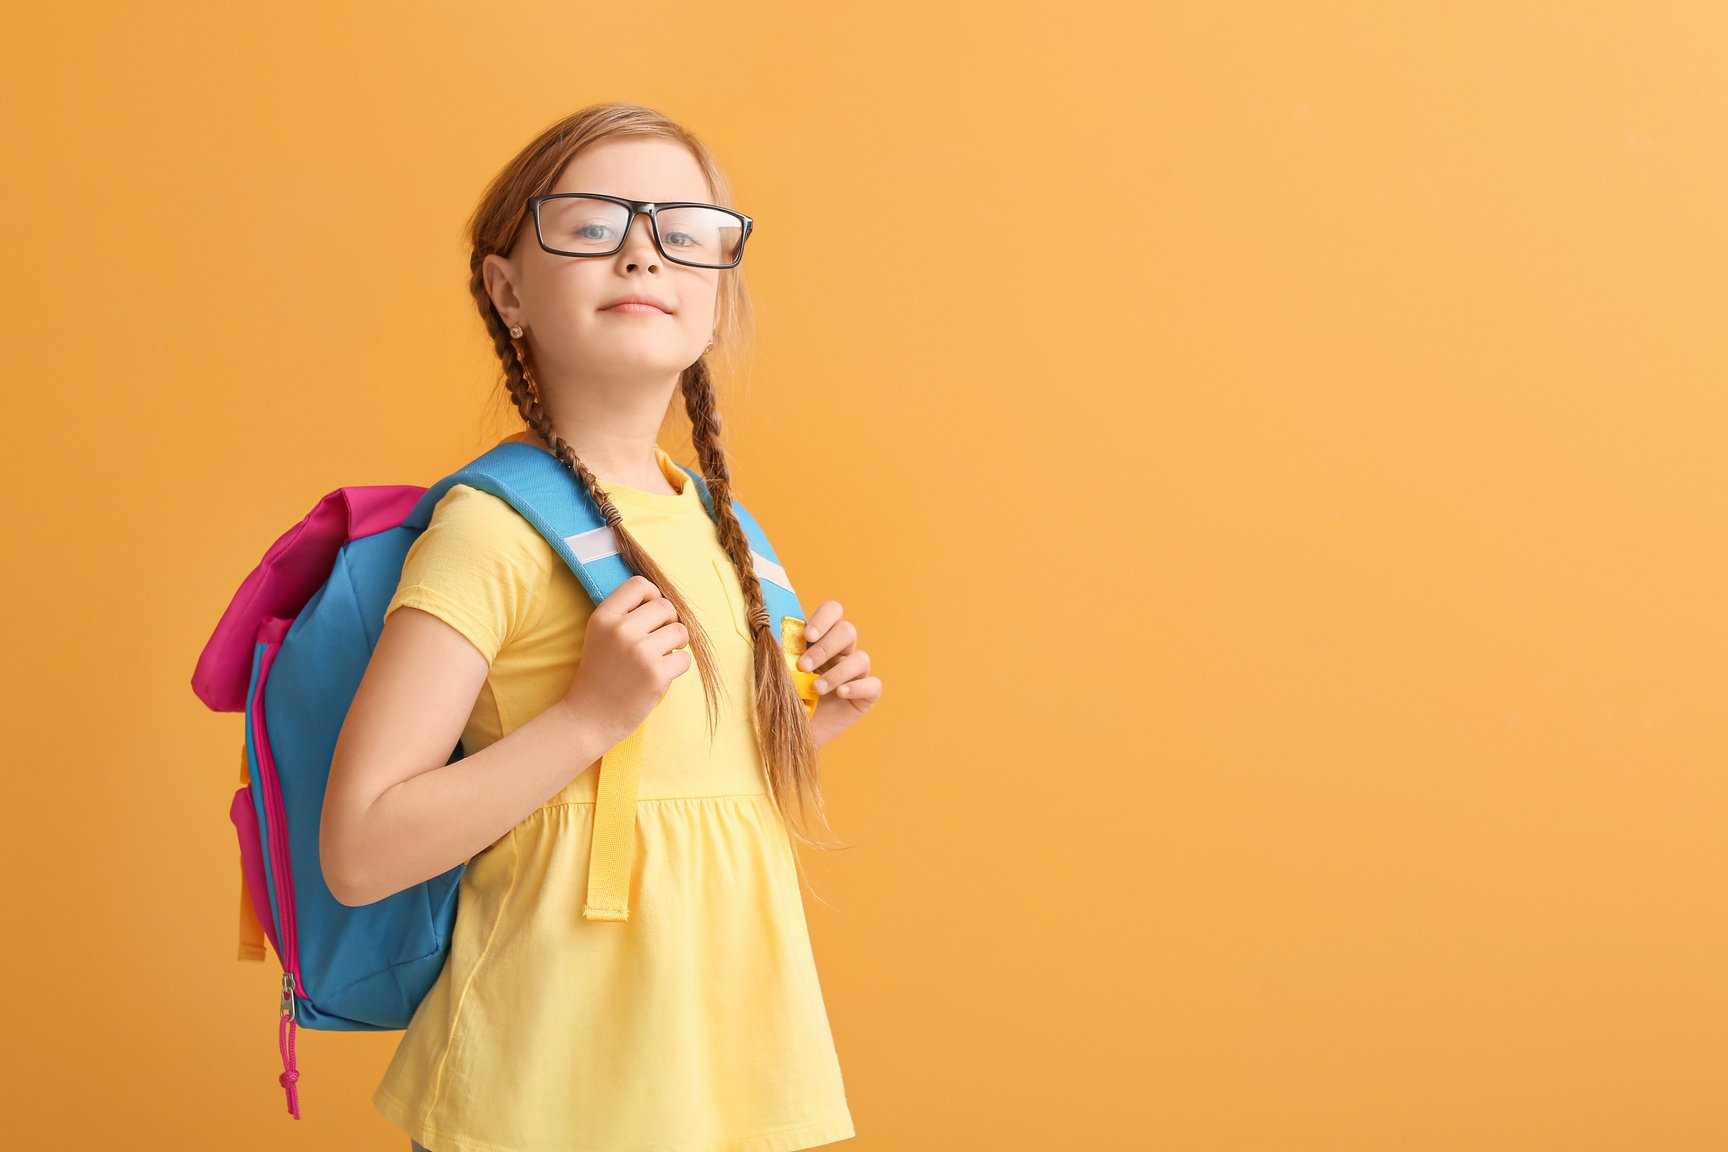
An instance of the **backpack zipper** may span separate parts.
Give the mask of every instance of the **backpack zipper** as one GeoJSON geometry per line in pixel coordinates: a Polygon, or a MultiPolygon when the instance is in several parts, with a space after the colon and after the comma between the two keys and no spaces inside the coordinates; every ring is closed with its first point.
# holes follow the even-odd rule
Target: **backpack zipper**
{"type": "Polygon", "coordinates": [[[295,1033],[297,1025],[296,986],[299,980],[294,894],[285,811],[278,774],[268,740],[264,701],[264,688],[282,637],[291,621],[271,616],[261,625],[257,663],[250,704],[252,750],[257,766],[256,780],[261,788],[269,848],[270,872],[274,882],[284,969],[279,1008],[279,1048],[284,1068],[278,1079],[286,1094],[287,1109],[293,1118],[300,1119],[297,1083],[299,1076],[295,1046],[295,1033]]]}

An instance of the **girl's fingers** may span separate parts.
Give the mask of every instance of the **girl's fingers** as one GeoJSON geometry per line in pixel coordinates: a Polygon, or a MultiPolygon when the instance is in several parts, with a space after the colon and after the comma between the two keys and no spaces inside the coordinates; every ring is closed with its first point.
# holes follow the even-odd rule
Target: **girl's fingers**
{"type": "Polygon", "coordinates": [[[804,634],[808,640],[813,641],[826,634],[836,620],[841,619],[842,611],[841,606],[836,600],[826,600],[819,605],[810,614],[805,623],[804,634]]]}
{"type": "Polygon", "coordinates": [[[799,667],[806,671],[820,670],[825,662],[835,656],[842,656],[854,650],[857,633],[855,626],[843,619],[837,619],[820,642],[808,644],[805,653],[800,656],[799,667]]]}
{"type": "Polygon", "coordinates": [[[842,690],[840,694],[850,699],[854,694],[844,690],[850,682],[868,672],[870,666],[868,654],[863,651],[854,651],[837,660],[832,668],[824,670],[821,678],[816,681],[814,686],[817,692],[821,694],[837,688],[842,690]]]}
{"type": "Polygon", "coordinates": [[[837,691],[839,697],[851,703],[860,703],[873,702],[881,696],[881,682],[879,678],[871,676],[852,680],[840,685],[837,691]]]}

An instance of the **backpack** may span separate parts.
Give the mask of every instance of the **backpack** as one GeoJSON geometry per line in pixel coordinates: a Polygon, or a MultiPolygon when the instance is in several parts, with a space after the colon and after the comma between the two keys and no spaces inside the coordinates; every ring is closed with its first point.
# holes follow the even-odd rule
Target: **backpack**
{"type": "MultiPolygon", "coordinates": [[[[336,741],[383,626],[383,613],[398,586],[407,551],[429,524],[435,506],[452,485],[464,484],[504,499],[543,535],[597,605],[632,574],[618,552],[613,534],[583,486],[554,455],[530,443],[506,440],[428,488],[407,485],[342,487],[323,497],[303,519],[278,538],[234,595],[196,664],[192,689],[212,711],[245,713],[239,783],[228,810],[240,848],[240,959],[264,961],[267,938],[282,969],[278,1036],[288,1112],[300,1118],[294,1028],[352,1031],[404,1030],[443,966],[451,939],[464,864],[371,904],[355,907],[337,902],[323,879],[319,850],[322,807],[336,741]]],[[[640,728],[601,757],[585,918],[625,921],[642,732],[640,728]]],[[[776,554],[755,519],[734,498],[733,509],[750,543],[770,620],[808,715],[815,711],[814,673],[800,671],[805,614],[776,554]]],[[[695,483],[711,519],[713,498],[701,473],[679,464],[695,483]]],[[[446,764],[466,755],[459,741],[446,764]]]]}

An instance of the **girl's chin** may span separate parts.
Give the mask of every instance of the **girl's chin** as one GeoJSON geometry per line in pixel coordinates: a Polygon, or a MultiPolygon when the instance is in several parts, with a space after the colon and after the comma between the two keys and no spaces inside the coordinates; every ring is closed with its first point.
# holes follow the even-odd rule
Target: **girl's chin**
{"type": "Polygon", "coordinates": [[[589,350],[563,361],[573,373],[603,376],[620,376],[631,375],[662,376],[681,372],[699,357],[699,350],[683,355],[667,348],[663,340],[643,343],[633,347],[612,347],[603,351],[589,350]]]}

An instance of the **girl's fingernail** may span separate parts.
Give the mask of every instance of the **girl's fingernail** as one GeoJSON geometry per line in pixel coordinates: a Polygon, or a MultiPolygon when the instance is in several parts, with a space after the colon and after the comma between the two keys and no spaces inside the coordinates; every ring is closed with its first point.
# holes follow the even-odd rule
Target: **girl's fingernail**
{"type": "Polygon", "coordinates": [[[827,682],[823,679],[819,679],[815,681],[814,686],[818,692],[825,691],[827,687],[827,682]]]}

